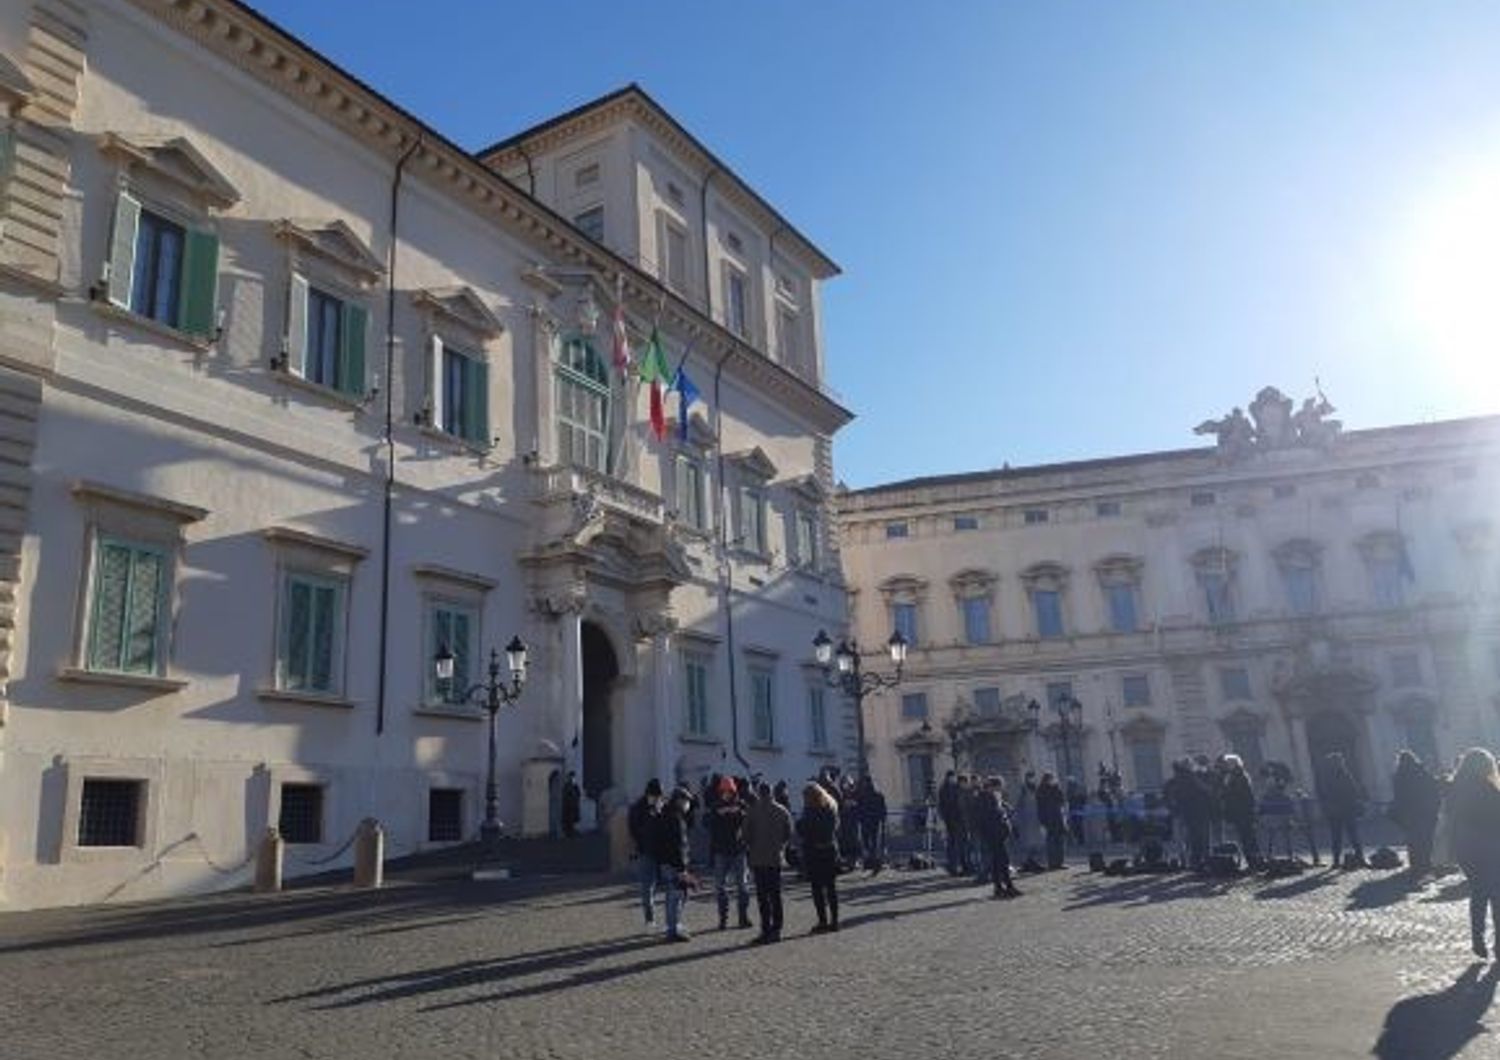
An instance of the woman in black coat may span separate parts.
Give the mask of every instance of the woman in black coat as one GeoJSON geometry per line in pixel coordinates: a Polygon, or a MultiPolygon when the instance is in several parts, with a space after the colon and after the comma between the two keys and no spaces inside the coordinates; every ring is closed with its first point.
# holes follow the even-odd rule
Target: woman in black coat
{"type": "Polygon", "coordinates": [[[1393,799],[1389,816],[1402,828],[1407,840],[1410,869],[1416,874],[1431,870],[1434,838],[1442,798],[1441,783],[1431,774],[1413,752],[1404,750],[1399,753],[1393,780],[1393,799]]]}
{"type": "Polygon", "coordinates": [[[1486,945],[1486,914],[1491,913],[1500,932],[1500,776],[1495,759],[1488,751],[1476,748],[1465,753],[1450,786],[1447,798],[1447,809],[1451,822],[1454,853],[1469,882],[1472,947],[1476,956],[1484,960],[1490,954],[1486,945]]]}
{"type": "Polygon", "coordinates": [[[810,884],[818,922],[811,932],[817,934],[839,930],[836,881],[839,865],[839,811],[833,797],[818,783],[810,782],[803,789],[804,809],[796,827],[805,874],[810,884]]]}

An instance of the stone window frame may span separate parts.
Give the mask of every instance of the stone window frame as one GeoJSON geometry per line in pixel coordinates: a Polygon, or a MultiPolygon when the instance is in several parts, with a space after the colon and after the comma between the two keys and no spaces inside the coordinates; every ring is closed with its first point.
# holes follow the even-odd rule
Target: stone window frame
{"type": "Polygon", "coordinates": [[[333,768],[290,763],[266,763],[265,770],[266,823],[271,828],[277,828],[280,820],[282,786],[287,784],[300,785],[314,785],[322,788],[322,824],[320,842],[313,844],[297,844],[298,852],[313,852],[334,847],[348,839],[347,835],[335,835],[330,826],[341,819],[343,786],[336,783],[337,773],[333,768]]]}
{"type": "Polygon", "coordinates": [[[164,791],[165,765],[162,759],[137,756],[113,757],[93,755],[58,756],[58,764],[65,770],[65,792],[59,849],[59,861],[72,864],[107,862],[152,865],[157,857],[159,806],[164,791]],[[137,843],[127,846],[84,846],[77,843],[81,815],[83,784],[85,780],[126,780],[139,782],[144,787],[138,810],[137,843]]]}
{"type": "Polygon", "coordinates": [[[745,668],[746,688],[750,702],[751,714],[748,746],[753,750],[778,752],[783,749],[781,728],[777,700],[777,690],[780,661],[779,655],[763,648],[748,647],[743,650],[743,664],[745,668]],[[754,680],[759,675],[768,676],[769,699],[768,703],[769,741],[758,739],[755,729],[756,720],[754,694],[754,680]]]}
{"type": "Polygon", "coordinates": [[[755,447],[749,450],[725,456],[724,461],[731,470],[733,483],[734,548],[742,554],[764,561],[770,560],[774,553],[770,535],[771,484],[778,471],[761,448],[755,447]],[[760,542],[748,542],[745,510],[747,500],[754,501],[759,509],[760,542]]]}
{"type": "Polygon", "coordinates": [[[1212,625],[1229,625],[1239,620],[1238,566],[1239,556],[1232,550],[1220,544],[1201,548],[1192,554],[1189,561],[1194,573],[1206,619],[1212,625]],[[1227,614],[1216,616],[1213,612],[1207,580],[1210,575],[1222,575],[1224,579],[1224,596],[1227,607],[1227,614]]]}
{"type": "Polygon", "coordinates": [[[820,572],[827,552],[824,531],[826,521],[822,516],[827,507],[829,495],[815,475],[807,474],[781,483],[781,492],[787,499],[785,518],[785,535],[788,566],[806,573],[815,574],[820,572]],[[803,522],[808,524],[808,534],[803,533],[803,522]]]}
{"type": "Polygon", "coordinates": [[[1304,537],[1295,537],[1283,541],[1270,551],[1282,584],[1283,596],[1288,613],[1296,617],[1310,617],[1321,613],[1324,604],[1323,569],[1324,546],[1320,542],[1304,537]],[[1287,579],[1289,571],[1310,571],[1312,580],[1312,597],[1310,610],[1299,612],[1292,598],[1291,586],[1287,579]]]}
{"type": "Polygon", "coordinates": [[[432,563],[418,563],[411,568],[412,577],[417,581],[421,608],[420,657],[416,660],[419,686],[414,713],[426,716],[464,720],[481,720],[486,717],[485,709],[475,704],[445,702],[433,696],[434,665],[432,659],[432,612],[435,607],[446,606],[468,610],[474,617],[470,683],[475,684],[484,678],[488,661],[484,640],[485,613],[490,594],[498,585],[496,580],[485,575],[432,563]]]}
{"type": "Polygon", "coordinates": [[[1135,710],[1148,708],[1154,705],[1152,684],[1149,671],[1132,671],[1121,674],[1121,701],[1124,708],[1135,710]],[[1144,682],[1145,696],[1142,700],[1133,702],[1131,697],[1130,690],[1132,681],[1144,682]]]}
{"type": "Polygon", "coordinates": [[[929,588],[927,581],[911,574],[898,574],[884,580],[878,587],[886,614],[887,624],[892,630],[896,630],[896,605],[911,605],[914,609],[914,637],[908,637],[910,647],[917,647],[923,640],[924,610],[929,588]]]}
{"type": "Polygon", "coordinates": [[[1033,636],[1039,639],[1057,640],[1069,637],[1073,628],[1069,612],[1069,584],[1071,573],[1068,567],[1058,561],[1049,560],[1033,563],[1020,573],[1019,577],[1027,597],[1033,636]],[[1060,628],[1057,636],[1044,635],[1040,627],[1035,595],[1039,591],[1053,592],[1057,594],[1060,628]]]}
{"type": "Polygon", "coordinates": [[[996,572],[985,568],[970,567],[959,571],[950,577],[948,581],[954,597],[962,642],[966,644],[992,644],[996,642],[995,615],[994,603],[1000,578],[996,572]],[[970,639],[966,606],[970,601],[982,601],[986,610],[987,638],[977,642],[970,639]]]}
{"type": "Polygon", "coordinates": [[[350,634],[354,614],[353,597],[357,567],[368,555],[368,548],[288,526],[274,526],[261,531],[271,552],[275,599],[270,634],[268,676],[257,690],[257,697],[264,701],[351,709],[357,703],[349,695],[348,683],[350,634]],[[298,574],[339,582],[342,586],[341,613],[338,617],[336,657],[337,678],[336,691],[320,692],[285,688],[282,684],[281,632],[286,606],[287,577],[298,574]]]}
{"type": "Polygon", "coordinates": [[[492,398],[498,373],[493,369],[504,352],[496,348],[507,334],[506,327],[471,286],[459,284],[419,290],[413,293],[412,300],[422,319],[425,354],[422,373],[422,403],[415,417],[426,435],[478,454],[488,453],[494,446],[495,402],[492,398]],[[475,439],[443,429],[443,368],[445,351],[449,349],[484,366],[485,390],[485,423],[482,435],[475,439]]]}
{"type": "Polygon", "coordinates": [[[720,746],[723,741],[717,730],[713,708],[718,665],[719,639],[694,633],[685,633],[678,637],[678,653],[683,677],[682,692],[682,710],[677,734],[679,742],[720,746]],[[687,666],[690,657],[705,667],[705,729],[701,732],[695,732],[689,727],[690,706],[686,684],[687,666]]]}
{"type": "Polygon", "coordinates": [[[207,509],[86,480],[72,482],[71,493],[83,509],[83,551],[79,568],[81,574],[76,591],[72,641],[69,661],[57,674],[59,680],[170,692],[186,687],[188,680],[172,676],[172,665],[181,600],[179,577],[186,541],[186,526],[203,521],[209,514],[207,509]],[[88,651],[100,543],[108,538],[155,548],[165,557],[164,589],[158,635],[157,670],[153,675],[90,669],[88,651]]]}
{"type": "Polygon", "coordinates": [[[1140,632],[1143,606],[1143,574],[1145,562],[1141,557],[1124,553],[1114,553],[1104,557],[1094,564],[1093,569],[1103,602],[1106,628],[1112,633],[1140,632]],[[1108,590],[1125,586],[1133,590],[1133,604],[1136,622],[1132,630],[1122,630],[1116,628],[1108,590]]]}
{"type": "Polygon", "coordinates": [[[1409,601],[1407,582],[1415,582],[1415,575],[1408,577],[1402,568],[1402,555],[1407,556],[1406,567],[1410,570],[1410,563],[1407,536],[1399,530],[1383,529],[1366,532],[1355,543],[1365,569],[1373,606],[1381,608],[1397,608],[1406,606],[1409,601]],[[1376,564],[1393,564],[1391,592],[1388,598],[1383,598],[1376,564]]]}

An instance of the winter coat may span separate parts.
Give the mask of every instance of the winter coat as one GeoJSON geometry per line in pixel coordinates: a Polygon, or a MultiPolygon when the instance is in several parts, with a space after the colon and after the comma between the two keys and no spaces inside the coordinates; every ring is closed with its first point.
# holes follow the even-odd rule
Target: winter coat
{"type": "Polygon", "coordinates": [[[939,815],[945,825],[951,828],[959,812],[959,787],[956,780],[945,780],[939,789],[937,803],[939,815]]]}
{"type": "Polygon", "coordinates": [[[814,807],[805,810],[796,827],[804,861],[810,867],[824,866],[836,863],[838,856],[837,838],[839,829],[839,816],[836,811],[823,807],[814,807]]]}
{"type": "Polygon", "coordinates": [[[720,802],[707,818],[711,854],[736,855],[745,852],[744,830],[746,814],[744,808],[736,802],[720,802]]]}
{"type": "Polygon", "coordinates": [[[1393,776],[1393,799],[1390,812],[1391,818],[1404,829],[1419,830],[1435,826],[1442,799],[1440,783],[1423,765],[1403,761],[1393,776]]]}
{"type": "Polygon", "coordinates": [[[1039,785],[1036,792],[1036,808],[1039,823],[1050,832],[1058,832],[1065,828],[1064,810],[1065,798],[1061,787],[1054,783],[1039,785]]]}
{"type": "Polygon", "coordinates": [[[1485,784],[1465,787],[1451,786],[1445,810],[1450,820],[1453,854],[1466,875],[1493,884],[1500,883],[1500,790],[1485,784]]]}
{"type": "Polygon", "coordinates": [[[979,840],[984,846],[993,849],[1008,840],[1013,833],[1009,810],[998,792],[981,792],[977,799],[976,814],[976,823],[979,840]]]}
{"type": "Polygon", "coordinates": [[[749,865],[753,868],[774,868],[781,866],[783,852],[793,833],[793,823],[790,813],[778,803],[769,799],[760,799],[746,813],[744,834],[749,865]]]}
{"type": "Polygon", "coordinates": [[[1318,795],[1326,817],[1336,820],[1346,820],[1358,817],[1365,797],[1360,784],[1347,767],[1334,768],[1328,767],[1319,780],[1318,795]]]}
{"type": "Polygon", "coordinates": [[[659,865],[685,871],[690,862],[689,825],[686,816],[670,804],[656,818],[653,839],[654,856],[659,865]]]}
{"type": "Polygon", "coordinates": [[[654,835],[657,821],[661,812],[659,804],[654,800],[642,795],[630,808],[627,819],[628,829],[638,855],[645,856],[653,856],[654,848],[654,835]]]}
{"type": "Polygon", "coordinates": [[[1222,789],[1223,812],[1226,820],[1233,822],[1253,819],[1256,813],[1256,802],[1249,777],[1243,771],[1231,770],[1224,778],[1222,789]]]}

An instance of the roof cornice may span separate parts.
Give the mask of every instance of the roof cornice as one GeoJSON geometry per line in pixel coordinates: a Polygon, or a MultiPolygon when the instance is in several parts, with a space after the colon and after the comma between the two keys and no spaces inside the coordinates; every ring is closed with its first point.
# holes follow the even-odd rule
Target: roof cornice
{"type": "Polygon", "coordinates": [[[727,359],[725,373],[759,389],[823,433],[832,434],[853,419],[853,414],[815,386],[764,356],[631,263],[579,233],[570,222],[518,188],[448,138],[238,0],[130,0],[137,7],[183,33],[208,50],[394,161],[410,149],[409,170],[481,215],[485,216],[567,265],[593,269],[612,287],[618,276],[625,300],[643,315],[658,317],[663,325],[698,334],[697,350],[704,355],[727,359]]]}

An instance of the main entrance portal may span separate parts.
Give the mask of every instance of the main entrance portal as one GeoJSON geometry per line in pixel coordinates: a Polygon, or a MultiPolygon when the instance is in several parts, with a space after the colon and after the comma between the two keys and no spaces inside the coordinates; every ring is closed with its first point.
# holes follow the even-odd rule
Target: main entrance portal
{"type": "Polygon", "coordinates": [[[620,672],[618,660],[608,637],[601,628],[591,622],[583,622],[581,628],[582,684],[583,721],[582,726],[582,784],[585,794],[593,799],[614,785],[613,691],[620,672]]]}

